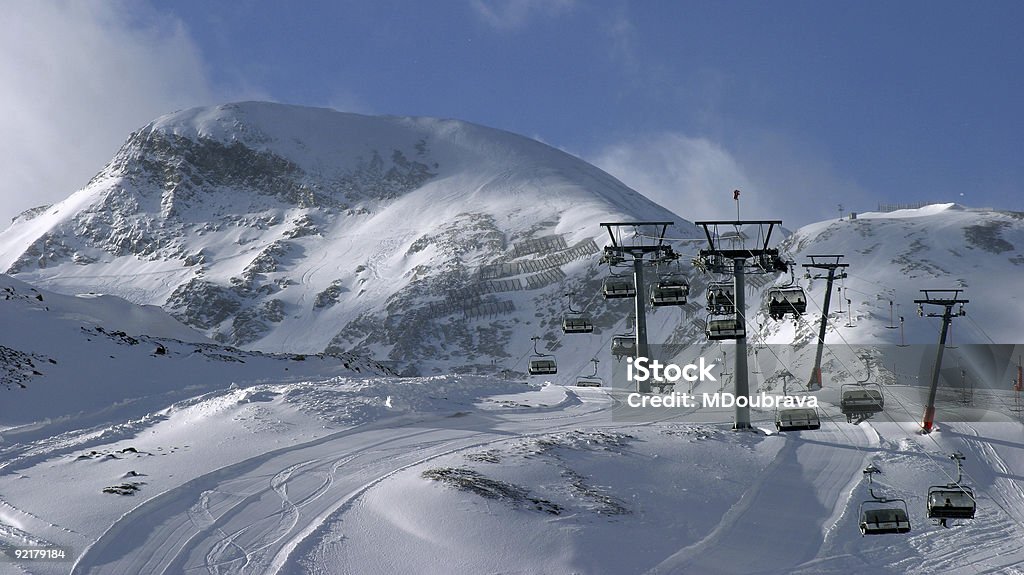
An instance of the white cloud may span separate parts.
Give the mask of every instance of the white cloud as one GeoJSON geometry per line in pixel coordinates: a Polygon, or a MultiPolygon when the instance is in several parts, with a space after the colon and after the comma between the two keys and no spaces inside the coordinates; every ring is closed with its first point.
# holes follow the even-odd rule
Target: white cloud
{"type": "MultiPolygon", "coordinates": [[[[742,155],[705,138],[670,132],[636,138],[605,147],[588,160],[632,188],[688,220],[736,219],[736,204],[733,200],[733,190],[740,190],[740,215],[742,219],[782,219],[785,226],[792,229],[836,215],[836,201],[842,202],[844,198],[867,198],[866,194],[853,184],[839,180],[823,160],[798,154],[775,139],[760,139],[761,145],[745,145],[742,155]]],[[[847,209],[857,209],[855,201],[847,201],[847,209]]]]}
{"type": "Polygon", "coordinates": [[[109,160],[128,134],[158,116],[182,108],[212,103],[214,98],[198,48],[179,20],[152,10],[147,4],[124,1],[99,2],[54,0],[8,3],[0,25],[0,126],[0,228],[24,209],[61,200],[80,188],[109,160]]]}
{"type": "Polygon", "coordinates": [[[470,3],[477,15],[487,24],[497,29],[505,31],[514,30],[524,27],[533,17],[555,17],[572,9],[576,0],[471,0],[470,3]]]}
{"type": "Polygon", "coordinates": [[[732,190],[741,189],[741,208],[748,208],[751,216],[756,208],[764,204],[757,197],[756,188],[737,161],[725,150],[707,139],[690,137],[675,133],[664,133],[610,146],[602,150],[590,161],[639,192],[688,220],[729,218],[734,219],[736,214],[732,190]]]}
{"type": "Polygon", "coordinates": [[[621,13],[614,16],[608,29],[609,47],[612,59],[621,63],[627,70],[632,71],[638,68],[638,60],[634,44],[636,33],[636,27],[626,14],[621,13]]]}
{"type": "Polygon", "coordinates": [[[750,129],[733,151],[760,186],[773,192],[778,198],[774,210],[785,220],[803,224],[839,216],[838,205],[843,204],[846,213],[853,211],[861,212],[875,210],[880,197],[878,193],[864,188],[851,175],[844,175],[826,151],[823,145],[775,131],[750,129]]]}

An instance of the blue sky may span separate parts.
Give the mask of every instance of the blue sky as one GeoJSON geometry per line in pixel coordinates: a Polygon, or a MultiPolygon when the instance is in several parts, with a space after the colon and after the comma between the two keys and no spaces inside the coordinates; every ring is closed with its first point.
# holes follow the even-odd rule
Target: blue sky
{"type": "Polygon", "coordinates": [[[782,217],[789,227],[838,215],[838,209],[868,211],[881,202],[958,201],[970,205],[1022,210],[1024,102],[1024,2],[858,2],[479,0],[336,2],[187,2],[5,2],[12,17],[0,26],[1,105],[26,112],[0,126],[17,137],[0,148],[0,169],[11,175],[2,185],[4,221],[27,207],[59,200],[85,184],[134,128],[174,109],[240,99],[263,99],[364,113],[454,117],[530,136],[589,160],[690,220],[733,215],[732,189],[742,188],[745,216],[782,217]]]}

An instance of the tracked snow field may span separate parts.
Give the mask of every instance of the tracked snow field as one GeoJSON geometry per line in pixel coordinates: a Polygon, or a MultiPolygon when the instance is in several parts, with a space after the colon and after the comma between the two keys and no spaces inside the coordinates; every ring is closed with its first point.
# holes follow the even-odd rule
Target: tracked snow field
{"type": "MultiPolygon", "coordinates": [[[[34,457],[8,465],[0,479],[0,540],[6,546],[55,545],[69,550],[73,561],[2,564],[5,573],[54,573],[482,573],[1013,573],[1024,560],[1019,540],[1024,533],[1024,448],[1019,421],[949,424],[927,437],[916,434],[913,425],[869,420],[856,426],[826,413],[821,430],[778,433],[730,431],[728,410],[665,410],[645,424],[614,417],[624,398],[614,390],[532,385],[470,376],[411,379],[377,377],[232,388],[174,405],[82,450],[41,442],[34,457]],[[946,483],[956,470],[946,455],[957,449],[966,455],[964,480],[978,492],[978,517],[941,528],[924,517],[927,486],[946,483]],[[909,534],[861,537],[857,524],[858,506],[869,497],[861,470],[870,462],[882,469],[873,486],[877,494],[906,499],[913,528],[909,534]]],[[[768,423],[771,413],[754,411],[755,423],[768,423]]]]}

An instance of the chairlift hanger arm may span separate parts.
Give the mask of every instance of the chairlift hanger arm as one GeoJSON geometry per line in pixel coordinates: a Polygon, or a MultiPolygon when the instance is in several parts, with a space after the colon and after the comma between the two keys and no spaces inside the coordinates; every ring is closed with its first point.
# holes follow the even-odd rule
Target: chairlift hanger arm
{"type": "Polygon", "coordinates": [[[613,247],[618,247],[618,245],[612,229],[611,224],[605,225],[607,224],[601,224],[602,226],[606,226],[606,228],[609,234],[612,244],[613,247]]]}
{"type": "Polygon", "coordinates": [[[714,239],[713,239],[710,226],[703,226],[707,239],[710,250],[699,250],[699,254],[703,255],[703,252],[714,252],[716,251],[714,239]]]}

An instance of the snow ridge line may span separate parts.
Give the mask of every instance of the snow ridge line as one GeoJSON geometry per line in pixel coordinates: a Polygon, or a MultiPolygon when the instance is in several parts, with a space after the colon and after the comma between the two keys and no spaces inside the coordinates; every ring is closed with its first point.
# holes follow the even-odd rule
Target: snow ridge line
{"type": "MultiPolygon", "coordinates": [[[[187,389],[169,392],[167,395],[187,394],[185,398],[154,412],[147,413],[136,419],[129,419],[122,423],[103,423],[92,427],[67,431],[56,435],[46,436],[41,440],[16,443],[6,450],[0,450],[0,456],[7,460],[0,464],[0,476],[33,466],[45,460],[75,452],[132,438],[144,429],[166,420],[169,413],[196,405],[209,400],[225,396],[241,388],[248,388],[271,382],[266,379],[232,384],[238,387],[229,387],[208,391],[197,396],[189,396],[194,390],[187,389]]],[[[272,380],[274,384],[310,383],[315,384],[332,382],[336,377],[313,378],[302,376],[272,380]]]]}

